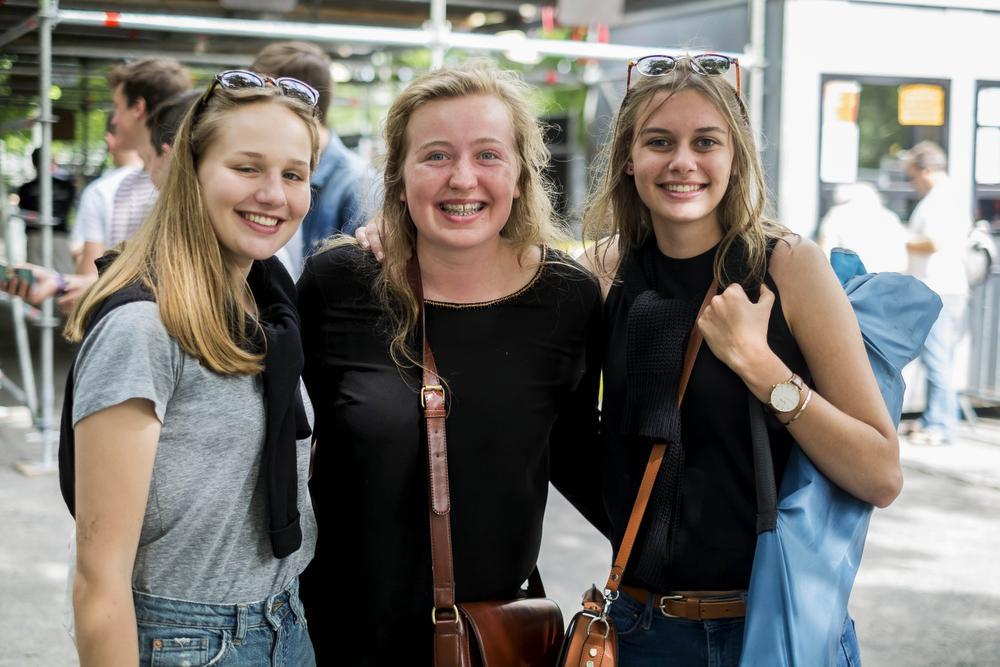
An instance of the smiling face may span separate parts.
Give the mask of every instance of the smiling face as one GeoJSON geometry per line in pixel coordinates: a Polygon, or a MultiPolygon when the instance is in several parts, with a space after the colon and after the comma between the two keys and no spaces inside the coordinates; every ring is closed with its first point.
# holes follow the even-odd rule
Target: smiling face
{"type": "Polygon", "coordinates": [[[197,170],[204,203],[227,263],[247,273],[252,262],[270,257],[287,242],[297,229],[310,205],[310,178],[311,136],[304,122],[290,110],[276,103],[262,102],[239,107],[227,113],[214,139],[206,150],[197,170]]]}
{"type": "Polygon", "coordinates": [[[421,243],[454,250],[474,248],[497,241],[510,216],[513,200],[520,196],[517,182],[519,171],[514,132],[510,112],[502,101],[492,96],[479,95],[437,100],[422,105],[411,115],[406,132],[406,155],[403,167],[404,192],[401,198],[407,205],[421,243]]]}
{"type": "Polygon", "coordinates": [[[714,234],[721,228],[718,216],[718,207],[728,187],[733,163],[732,138],[724,117],[704,95],[694,90],[683,90],[666,99],[666,92],[652,98],[640,117],[646,120],[637,130],[626,172],[633,176],[637,192],[650,211],[654,227],[699,225],[714,234]]]}

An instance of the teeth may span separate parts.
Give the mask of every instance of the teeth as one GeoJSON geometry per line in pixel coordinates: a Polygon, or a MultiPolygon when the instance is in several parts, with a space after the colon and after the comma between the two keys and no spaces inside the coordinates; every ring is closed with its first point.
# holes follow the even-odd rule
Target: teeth
{"type": "Polygon", "coordinates": [[[441,204],[440,207],[444,212],[454,215],[463,216],[473,215],[479,211],[485,206],[481,203],[468,203],[466,204],[441,204]]]}
{"type": "Polygon", "coordinates": [[[279,222],[279,219],[252,213],[243,213],[243,217],[257,224],[270,227],[274,226],[279,222]]]}
{"type": "Polygon", "coordinates": [[[698,185],[678,184],[667,184],[663,186],[666,190],[673,192],[677,192],[681,193],[692,192],[701,189],[702,186],[698,185]]]}

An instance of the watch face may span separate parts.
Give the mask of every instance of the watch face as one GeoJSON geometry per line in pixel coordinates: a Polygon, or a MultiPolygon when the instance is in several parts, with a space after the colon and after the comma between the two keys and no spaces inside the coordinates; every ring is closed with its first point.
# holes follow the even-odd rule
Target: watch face
{"type": "Polygon", "coordinates": [[[772,390],[770,401],[771,407],[778,412],[788,412],[794,409],[799,404],[800,398],[800,388],[789,382],[776,385],[772,390]]]}

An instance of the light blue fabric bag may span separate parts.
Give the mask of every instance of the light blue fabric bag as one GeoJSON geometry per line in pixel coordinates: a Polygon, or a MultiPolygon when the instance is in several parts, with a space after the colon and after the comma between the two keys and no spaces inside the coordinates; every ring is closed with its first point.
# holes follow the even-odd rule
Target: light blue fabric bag
{"type": "MultiPolygon", "coordinates": [[[[851,496],[828,480],[796,445],[792,448],[777,498],[762,405],[749,393],[758,499],[757,542],[748,596],[741,667],[819,667],[835,665],[839,640],[847,613],[848,601],[863,552],[872,506],[851,496]]],[[[831,260],[856,313],[872,368],[892,420],[898,425],[905,387],[900,370],[920,353],[925,338],[941,309],[940,298],[916,278],[892,273],[867,274],[856,254],[837,249],[831,260]]]]}

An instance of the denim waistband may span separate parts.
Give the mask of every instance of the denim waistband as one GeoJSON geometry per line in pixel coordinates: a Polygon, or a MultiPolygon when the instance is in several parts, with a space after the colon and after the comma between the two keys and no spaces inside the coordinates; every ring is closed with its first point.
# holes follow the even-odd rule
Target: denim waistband
{"type": "Polygon", "coordinates": [[[282,591],[259,602],[228,604],[209,604],[178,600],[133,591],[136,619],[141,624],[206,628],[229,630],[237,640],[242,640],[248,628],[266,626],[277,629],[289,614],[293,613],[301,623],[304,619],[303,607],[298,595],[299,584],[297,577],[282,591]]]}

